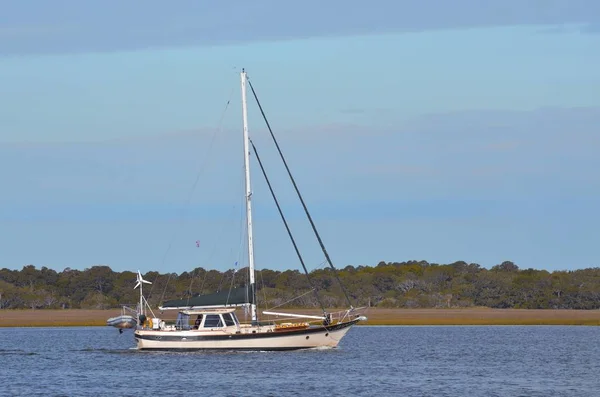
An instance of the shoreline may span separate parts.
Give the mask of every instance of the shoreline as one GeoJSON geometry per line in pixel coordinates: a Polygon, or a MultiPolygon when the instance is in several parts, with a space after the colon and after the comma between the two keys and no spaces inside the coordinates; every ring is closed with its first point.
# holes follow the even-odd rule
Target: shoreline
{"type": "MultiPolygon", "coordinates": [[[[498,309],[482,308],[442,309],[392,309],[368,308],[365,313],[369,320],[359,325],[514,325],[581,325],[600,326],[600,310],[527,309],[498,309]]],[[[4,309],[0,310],[0,327],[47,327],[106,326],[106,321],[109,317],[118,316],[122,312],[119,308],[103,310],[72,309],[58,310],[10,310],[4,309]]],[[[301,309],[289,309],[290,312],[314,314],[315,310],[301,309]]],[[[162,314],[162,318],[174,321],[175,312],[168,315],[162,314]]],[[[240,312],[240,321],[244,318],[240,312]]]]}

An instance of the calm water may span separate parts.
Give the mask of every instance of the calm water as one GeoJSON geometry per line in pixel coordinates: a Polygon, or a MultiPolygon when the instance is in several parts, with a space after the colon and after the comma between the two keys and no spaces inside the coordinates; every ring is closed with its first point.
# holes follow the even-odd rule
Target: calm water
{"type": "Polygon", "coordinates": [[[240,396],[303,396],[321,393],[330,396],[594,396],[600,395],[600,327],[354,327],[336,350],[322,350],[287,352],[172,353],[135,351],[131,331],[119,335],[117,330],[108,327],[74,328],[0,329],[0,395],[81,396],[125,395],[156,396],[163,395],[240,396]]]}

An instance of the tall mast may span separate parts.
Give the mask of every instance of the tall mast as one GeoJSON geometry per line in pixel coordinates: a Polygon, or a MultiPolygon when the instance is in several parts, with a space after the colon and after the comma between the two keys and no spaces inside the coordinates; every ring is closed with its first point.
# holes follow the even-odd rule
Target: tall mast
{"type": "Polygon", "coordinates": [[[242,68],[241,77],[242,111],[243,121],[244,153],[245,184],[247,229],[248,245],[249,275],[249,282],[251,306],[251,313],[252,323],[258,322],[256,305],[254,256],[253,243],[252,220],[252,215],[251,198],[252,194],[250,178],[250,162],[249,164],[250,149],[248,129],[247,110],[246,85],[247,78],[245,70],[242,68]]]}

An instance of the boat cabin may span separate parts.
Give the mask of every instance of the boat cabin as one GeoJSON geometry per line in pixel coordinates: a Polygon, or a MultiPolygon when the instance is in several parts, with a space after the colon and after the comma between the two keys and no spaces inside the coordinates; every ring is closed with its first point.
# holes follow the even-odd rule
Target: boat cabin
{"type": "Polygon", "coordinates": [[[234,326],[239,328],[240,324],[235,313],[235,308],[225,308],[221,309],[188,310],[179,310],[175,326],[175,330],[200,330],[220,328],[234,326]]]}

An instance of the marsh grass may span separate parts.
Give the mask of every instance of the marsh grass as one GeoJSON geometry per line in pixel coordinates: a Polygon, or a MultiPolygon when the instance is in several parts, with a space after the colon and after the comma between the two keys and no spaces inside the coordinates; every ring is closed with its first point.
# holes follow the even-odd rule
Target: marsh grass
{"type": "MultiPolygon", "coordinates": [[[[543,310],[509,309],[472,308],[462,309],[383,309],[371,308],[366,310],[368,321],[361,324],[368,325],[596,325],[600,325],[600,310],[543,310]]],[[[104,310],[85,310],[71,309],[69,310],[0,310],[0,327],[57,327],[80,326],[106,326],[106,319],[120,314],[120,309],[104,310]]],[[[155,313],[162,318],[173,321],[177,313],[167,312],[163,314],[155,313]]],[[[315,310],[299,309],[290,309],[291,312],[308,313],[314,314],[315,310]]],[[[238,313],[239,318],[243,320],[244,316],[238,313]]]]}
{"type": "Polygon", "coordinates": [[[54,327],[77,326],[105,326],[107,318],[121,314],[119,309],[114,310],[0,310],[0,327],[54,327]]]}
{"type": "Polygon", "coordinates": [[[364,325],[600,325],[600,311],[594,310],[542,310],[508,309],[470,308],[466,309],[372,309],[367,312],[368,321],[364,325]]]}

